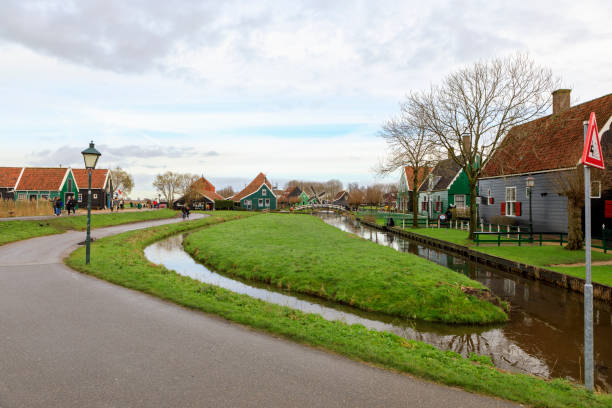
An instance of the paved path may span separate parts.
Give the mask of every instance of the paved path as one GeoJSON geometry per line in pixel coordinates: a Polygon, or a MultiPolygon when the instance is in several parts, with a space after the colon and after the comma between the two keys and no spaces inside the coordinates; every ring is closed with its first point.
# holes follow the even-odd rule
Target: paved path
{"type": "MultiPolygon", "coordinates": [[[[0,247],[0,389],[0,407],[282,407],[507,407],[509,403],[418,380],[408,376],[368,366],[337,355],[307,347],[244,328],[215,317],[189,310],[144,294],[126,289],[70,270],[61,261],[84,237],[83,232],[69,232],[64,234],[37,238],[0,247]]],[[[143,227],[181,221],[170,219],[107,228],[93,231],[96,238],[143,227]]]]}

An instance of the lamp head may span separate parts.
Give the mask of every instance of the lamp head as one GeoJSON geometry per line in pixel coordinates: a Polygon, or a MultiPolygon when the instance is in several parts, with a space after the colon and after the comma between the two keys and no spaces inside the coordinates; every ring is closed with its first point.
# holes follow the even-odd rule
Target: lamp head
{"type": "Polygon", "coordinates": [[[94,169],[101,154],[98,150],[95,149],[93,141],[91,141],[88,148],[81,152],[83,156],[86,169],[94,169]]]}

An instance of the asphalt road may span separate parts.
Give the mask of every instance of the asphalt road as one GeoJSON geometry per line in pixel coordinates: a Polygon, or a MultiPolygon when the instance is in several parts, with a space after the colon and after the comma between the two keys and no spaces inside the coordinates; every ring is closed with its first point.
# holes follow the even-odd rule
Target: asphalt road
{"type": "MultiPolygon", "coordinates": [[[[0,408],[43,407],[408,407],[505,407],[514,405],[506,402],[423,381],[349,360],[340,356],[253,331],[212,316],[197,312],[72,271],[61,262],[84,238],[83,232],[69,232],[64,234],[37,238],[0,247],[0,408]]],[[[92,235],[97,238],[133,229],[181,221],[172,219],[120,226],[97,230],[92,235]]]]}

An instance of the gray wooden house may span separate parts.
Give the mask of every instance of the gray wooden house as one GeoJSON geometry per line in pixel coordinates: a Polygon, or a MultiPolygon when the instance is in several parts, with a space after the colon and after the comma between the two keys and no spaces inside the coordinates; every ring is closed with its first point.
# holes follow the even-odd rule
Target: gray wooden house
{"type": "MultiPolygon", "coordinates": [[[[568,201],[566,197],[559,194],[561,184],[576,172],[583,148],[583,121],[588,120],[590,112],[596,113],[603,153],[608,165],[612,165],[612,139],[610,129],[612,118],[612,94],[570,107],[570,90],[558,90],[553,93],[553,107],[552,114],[512,128],[504,139],[496,153],[486,165],[479,181],[479,194],[482,198],[479,208],[480,216],[484,222],[490,222],[497,216],[508,217],[517,224],[529,226],[529,196],[526,184],[527,177],[533,176],[535,184],[532,193],[532,212],[534,231],[549,232],[568,232],[568,201]]],[[[612,225],[612,197],[609,191],[601,191],[601,180],[592,178],[593,196],[591,200],[593,211],[592,222],[593,236],[601,235],[601,224],[612,225]]]]}

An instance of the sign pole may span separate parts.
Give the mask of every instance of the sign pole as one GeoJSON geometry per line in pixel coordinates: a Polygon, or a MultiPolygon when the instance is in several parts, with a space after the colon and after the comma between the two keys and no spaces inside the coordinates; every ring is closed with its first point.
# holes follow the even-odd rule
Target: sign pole
{"type": "MultiPolygon", "coordinates": [[[[594,387],[593,343],[593,287],[591,281],[591,217],[590,184],[590,167],[584,164],[585,213],[585,268],[584,303],[584,347],[585,369],[585,386],[587,390],[593,391],[594,387]]],[[[584,121],[584,136],[586,143],[588,122],[584,121]]]]}

